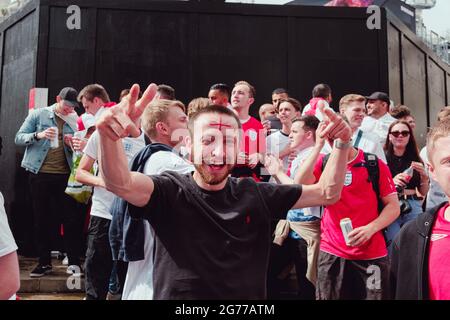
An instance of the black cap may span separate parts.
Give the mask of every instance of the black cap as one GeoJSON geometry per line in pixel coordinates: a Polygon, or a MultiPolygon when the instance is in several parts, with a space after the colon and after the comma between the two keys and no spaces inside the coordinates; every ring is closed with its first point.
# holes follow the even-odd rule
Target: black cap
{"type": "Polygon", "coordinates": [[[366,96],[366,99],[369,100],[380,100],[386,102],[389,106],[390,102],[390,99],[388,95],[386,93],[382,92],[375,92],[370,95],[371,96],[366,96]]]}
{"type": "Polygon", "coordinates": [[[78,93],[74,88],[70,87],[66,87],[62,89],[59,94],[59,97],[66,102],[66,104],[72,107],[74,107],[78,106],[77,98],[78,94],[78,93]]]}

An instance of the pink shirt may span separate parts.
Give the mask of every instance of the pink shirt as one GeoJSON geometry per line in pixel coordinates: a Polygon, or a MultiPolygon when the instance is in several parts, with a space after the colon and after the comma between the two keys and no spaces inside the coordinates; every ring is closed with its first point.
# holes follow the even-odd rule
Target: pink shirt
{"type": "Polygon", "coordinates": [[[433,227],[431,235],[429,250],[428,266],[429,274],[428,278],[429,284],[429,292],[430,300],[450,300],[450,277],[449,279],[450,271],[450,222],[444,219],[445,210],[450,206],[447,204],[438,211],[436,220],[433,227]]]}
{"type": "MultiPolygon", "coordinates": [[[[352,260],[371,260],[387,256],[386,244],[383,235],[381,231],[373,235],[371,239],[364,244],[356,247],[347,246],[340,225],[341,219],[350,218],[352,222],[353,229],[364,226],[377,219],[379,215],[377,207],[377,198],[369,179],[368,170],[364,167],[355,167],[353,166],[364,161],[364,154],[362,150],[358,150],[358,153],[355,159],[347,164],[347,170],[346,177],[340,200],[335,204],[326,206],[324,212],[321,223],[321,241],[320,250],[345,259],[352,260]]],[[[380,173],[379,185],[381,198],[387,196],[396,192],[394,183],[388,167],[383,161],[378,160],[380,173]]],[[[323,154],[316,163],[314,170],[314,175],[318,181],[322,171],[323,154]]]]}

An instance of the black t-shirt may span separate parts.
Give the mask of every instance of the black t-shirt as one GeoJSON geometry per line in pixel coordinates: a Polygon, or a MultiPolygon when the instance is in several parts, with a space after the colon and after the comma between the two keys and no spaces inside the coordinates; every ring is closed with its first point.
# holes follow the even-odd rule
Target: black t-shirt
{"type": "MultiPolygon", "coordinates": [[[[420,160],[411,160],[404,156],[397,156],[393,154],[387,156],[387,163],[393,177],[409,168],[411,166],[411,162],[414,161],[420,162],[420,160]]],[[[414,169],[413,174],[411,179],[407,185],[405,189],[410,189],[415,190],[415,188],[419,188],[421,181],[419,173],[414,169]]]]}
{"type": "Polygon", "coordinates": [[[275,218],[284,218],[286,213],[295,203],[301,195],[301,185],[279,185],[267,183],[257,183],[251,178],[229,178],[225,188],[219,191],[207,191],[200,188],[195,182],[191,174],[181,175],[174,172],[166,172],[161,175],[152,176],[155,187],[149,203],[141,209],[130,205],[130,214],[136,218],[143,217],[149,220],[155,234],[153,283],[154,287],[154,299],[264,299],[266,295],[266,274],[271,237],[270,230],[270,219],[275,218]]]}

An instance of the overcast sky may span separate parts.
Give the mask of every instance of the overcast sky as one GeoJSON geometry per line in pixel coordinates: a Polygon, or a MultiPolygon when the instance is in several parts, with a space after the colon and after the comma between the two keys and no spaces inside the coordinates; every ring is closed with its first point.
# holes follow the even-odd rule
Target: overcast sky
{"type": "MultiPolygon", "coordinates": [[[[436,32],[441,35],[445,36],[447,31],[450,30],[450,0],[437,0],[437,3],[435,7],[429,10],[425,10],[423,15],[425,23],[428,29],[430,29],[436,32]]],[[[267,4],[283,4],[290,1],[282,0],[255,0],[254,3],[267,4]]],[[[227,2],[253,2],[250,0],[242,0],[244,1],[236,0],[227,0],[227,2]]]]}

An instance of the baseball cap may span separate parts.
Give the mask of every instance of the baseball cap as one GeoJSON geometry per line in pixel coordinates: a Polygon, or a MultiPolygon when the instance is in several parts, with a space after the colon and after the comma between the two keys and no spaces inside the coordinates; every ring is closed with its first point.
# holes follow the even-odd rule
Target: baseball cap
{"type": "Polygon", "coordinates": [[[380,100],[386,102],[388,104],[392,103],[390,102],[390,98],[389,97],[386,93],[382,92],[375,92],[370,95],[371,96],[366,96],[366,99],[369,100],[380,100]]]}
{"type": "Polygon", "coordinates": [[[78,94],[78,93],[74,88],[70,87],[66,87],[62,89],[59,94],[59,97],[65,101],[68,106],[74,107],[78,106],[77,98],[78,94]]]}

